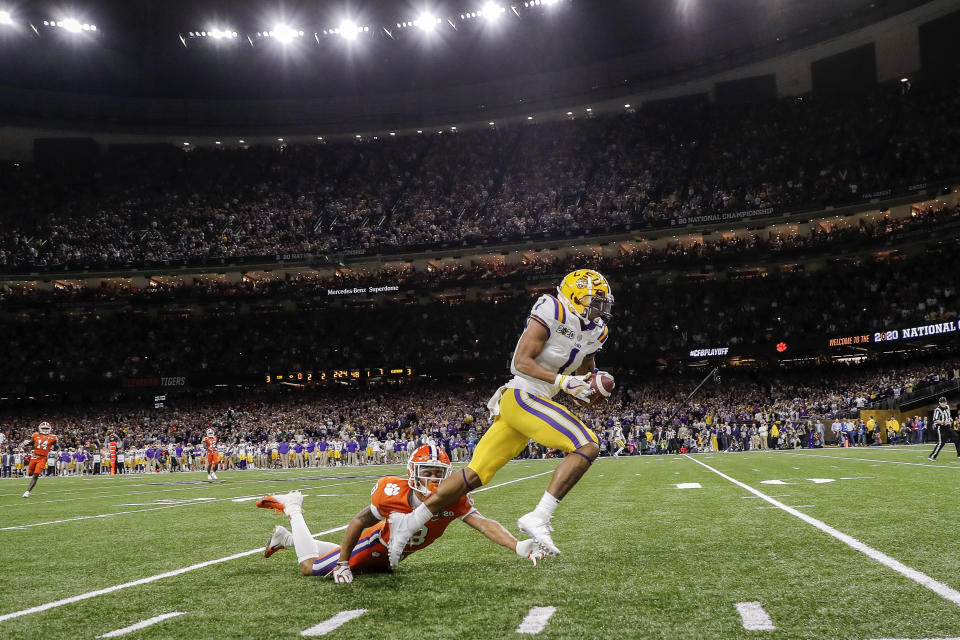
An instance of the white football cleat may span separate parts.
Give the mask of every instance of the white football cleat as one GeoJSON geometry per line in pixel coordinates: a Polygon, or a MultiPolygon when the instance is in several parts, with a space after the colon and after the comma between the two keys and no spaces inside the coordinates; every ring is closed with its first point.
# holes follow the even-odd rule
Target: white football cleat
{"type": "Polygon", "coordinates": [[[24,498],[28,498],[30,496],[30,492],[29,490],[25,492],[22,497],[24,498]]]}
{"type": "Polygon", "coordinates": [[[277,525],[274,530],[266,545],[263,557],[268,558],[277,551],[285,549],[289,546],[292,546],[292,533],[282,526],[277,525]]]}
{"type": "Polygon", "coordinates": [[[390,528],[390,537],[388,541],[388,556],[390,567],[396,567],[399,563],[405,548],[407,544],[413,535],[419,528],[413,527],[413,519],[412,514],[402,514],[395,511],[389,515],[388,521],[390,528]]]}
{"type": "Polygon", "coordinates": [[[551,534],[553,529],[550,523],[550,518],[544,518],[534,511],[520,517],[517,522],[519,529],[528,535],[546,551],[550,555],[559,555],[560,551],[553,542],[551,534]]]}

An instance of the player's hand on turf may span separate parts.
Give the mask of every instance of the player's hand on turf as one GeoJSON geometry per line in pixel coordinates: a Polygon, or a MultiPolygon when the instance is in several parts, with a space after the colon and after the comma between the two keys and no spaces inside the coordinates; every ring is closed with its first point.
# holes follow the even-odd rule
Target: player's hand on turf
{"type": "Polygon", "coordinates": [[[335,583],[351,583],[353,580],[353,575],[347,563],[342,564],[338,563],[337,567],[333,570],[333,578],[335,583]]]}
{"type": "Polygon", "coordinates": [[[555,384],[559,386],[561,390],[579,400],[585,402],[589,402],[591,398],[592,392],[589,380],[590,374],[575,376],[570,376],[558,374],[555,380],[555,384]]]}
{"type": "Polygon", "coordinates": [[[516,548],[516,552],[518,556],[530,560],[534,566],[538,565],[540,560],[546,555],[546,552],[541,545],[537,544],[533,539],[527,539],[529,540],[518,541],[516,548]]]}

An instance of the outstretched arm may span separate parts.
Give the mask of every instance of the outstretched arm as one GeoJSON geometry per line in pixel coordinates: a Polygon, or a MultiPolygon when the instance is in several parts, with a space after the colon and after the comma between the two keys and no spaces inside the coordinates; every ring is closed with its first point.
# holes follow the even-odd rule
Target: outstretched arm
{"type": "Polygon", "coordinates": [[[478,531],[490,540],[513,551],[521,557],[531,560],[535,566],[546,553],[531,540],[518,541],[505,527],[496,520],[482,516],[479,512],[474,511],[463,518],[464,522],[478,531]]]}
{"type": "Polygon", "coordinates": [[[518,541],[505,527],[496,520],[484,517],[478,512],[474,511],[462,519],[464,522],[478,531],[490,540],[513,551],[516,551],[518,541]]]}

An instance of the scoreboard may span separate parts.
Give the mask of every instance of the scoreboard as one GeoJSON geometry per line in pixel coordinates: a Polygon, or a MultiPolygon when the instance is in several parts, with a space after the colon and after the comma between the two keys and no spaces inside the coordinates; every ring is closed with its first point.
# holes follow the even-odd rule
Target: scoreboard
{"type": "Polygon", "coordinates": [[[318,384],[332,382],[346,382],[377,378],[404,378],[413,376],[413,369],[408,367],[382,368],[374,367],[373,368],[351,369],[339,369],[312,371],[290,371],[269,373],[265,375],[265,384],[283,383],[290,384],[318,384]]]}

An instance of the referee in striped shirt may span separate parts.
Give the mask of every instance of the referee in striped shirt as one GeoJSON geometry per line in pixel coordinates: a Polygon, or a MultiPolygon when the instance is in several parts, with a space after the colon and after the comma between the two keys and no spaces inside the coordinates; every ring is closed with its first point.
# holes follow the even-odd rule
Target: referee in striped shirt
{"type": "Polygon", "coordinates": [[[953,442],[957,450],[958,458],[960,458],[960,433],[954,428],[950,410],[945,397],[939,397],[939,406],[934,410],[933,419],[933,423],[937,430],[937,445],[927,459],[935,461],[941,450],[948,440],[953,442]]]}

